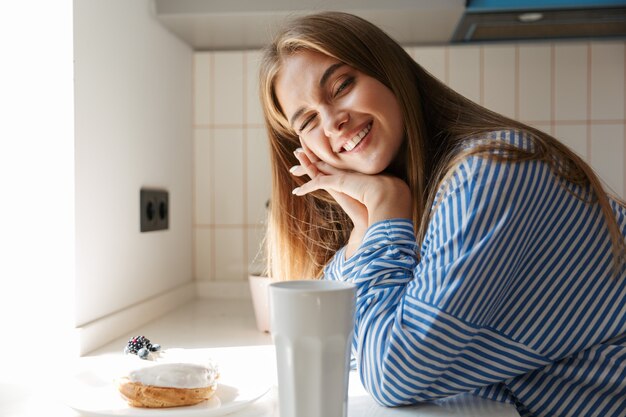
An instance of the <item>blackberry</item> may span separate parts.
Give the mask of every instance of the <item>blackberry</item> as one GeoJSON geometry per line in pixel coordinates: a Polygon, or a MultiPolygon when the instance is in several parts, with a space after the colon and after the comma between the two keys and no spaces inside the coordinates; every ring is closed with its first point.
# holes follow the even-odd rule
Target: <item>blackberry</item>
{"type": "Polygon", "coordinates": [[[152,351],[152,345],[149,339],[144,336],[135,336],[129,340],[125,349],[125,353],[136,354],[140,349],[145,348],[152,351]]]}

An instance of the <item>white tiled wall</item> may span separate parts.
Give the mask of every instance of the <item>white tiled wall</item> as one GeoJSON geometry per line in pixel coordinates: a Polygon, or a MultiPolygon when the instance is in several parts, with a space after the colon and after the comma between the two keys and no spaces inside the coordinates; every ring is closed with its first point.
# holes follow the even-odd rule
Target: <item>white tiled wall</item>
{"type": "Polygon", "coordinates": [[[263,236],[266,206],[270,193],[269,156],[261,109],[258,103],[258,88],[257,75],[260,53],[256,51],[224,51],[195,54],[194,125],[195,130],[194,161],[195,200],[194,207],[195,277],[199,280],[216,280],[241,281],[246,279],[250,265],[256,260],[260,264],[258,253],[263,236]]]}
{"type": "Polygon", "coordinates": [[[482,100],[481,104],[491,109],[496,109],[502,114],[508,117],[517,118],[518,109],[516,97],[517,86],[516,79],[516,60],[517,52],[516,48],[509,46],[491,46],[482,48],[483,55],[482,64],[483,87],[481,96],[482,100]]]}
{"type": "MultiPolygon", "coordinates": [[[[626,194],[625,70],[626,42],[580,42],[480,45],[440,47],[408,47],[407,51],[430,72],[467,97],[489,108],[527,123],[556,136],[591,163],[610,188],[623,198],[626,194]]],[[[257,94],[258,51],[196,52],[194,63],[194,130],[194,235],[195,278],[199,280],[244,281],[257,256],[264,229],[265,204],[270,194],[269,158],[262,116],[257,94]]]]}

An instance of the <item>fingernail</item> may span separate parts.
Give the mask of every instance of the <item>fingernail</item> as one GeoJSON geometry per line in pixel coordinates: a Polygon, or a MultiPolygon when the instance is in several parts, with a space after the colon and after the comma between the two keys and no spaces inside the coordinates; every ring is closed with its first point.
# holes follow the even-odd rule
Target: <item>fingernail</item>
{"type": "Polygon", "coordinates": [[[303,152],[303,148],[299,147],[301,148],[297,148],[294,152],[295,155],[299,155],[298,154],[303,152]]]}
{"type": "Polygon", "coordinates": [[[296,165],[292,167],[289,170],[290,173],[294,173],[299,167],[300,169],[300,165],[296,165]]]}
{"type": "Polygon", "coordinates": [[[294,195],[298,193],[300,189],[300,187],[296,187],[296,188],[292,190],[292,194],[294,194],[294,195]]]}

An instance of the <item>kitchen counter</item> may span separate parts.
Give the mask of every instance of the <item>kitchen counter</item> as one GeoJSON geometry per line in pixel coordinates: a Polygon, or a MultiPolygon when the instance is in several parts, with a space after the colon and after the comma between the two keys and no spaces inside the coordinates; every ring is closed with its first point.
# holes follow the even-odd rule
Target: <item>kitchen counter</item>
{"type": "MultiPolygon", "coordinates": [[[[259,383],[266,385],[269,391],[259,399],[241,410],[228,415],[234,417],[278,417],[278,411],[274,352],[271,336],[256,329],[252,306],[250,300],[229,300],[199,299],[142,327],[131,334],[113,341],[83,358],[79,362],[88,364],[92,361],[116,360],[122,355],[122,351],[129,337],[141,334],[166,348],[177,347],[205,351],[220,365],[220,361],[253,364],[246,367],[246,376],[250,378],[261,378],[259,383]]],[[[468,395],[460,396],[450,399],[411,407],[389,408],[378,406],[362,387],[355,372],[351,372],[350,379],[348,417],[400,417],[404,416],[441,417],[475,416],[486,417],[519,417],[512,405],[499,403],[468,395]]],[[[10,398],[15,406],[7,408],[1,407],[7,417],[33,415],[49,415],[75,417],[81,415],[63,404],[61,396],[57,395],[53,398],[46,398],[23,388],[13,387],[11,392],[5,387],[0,387],[0,402],[10,398]]]]}

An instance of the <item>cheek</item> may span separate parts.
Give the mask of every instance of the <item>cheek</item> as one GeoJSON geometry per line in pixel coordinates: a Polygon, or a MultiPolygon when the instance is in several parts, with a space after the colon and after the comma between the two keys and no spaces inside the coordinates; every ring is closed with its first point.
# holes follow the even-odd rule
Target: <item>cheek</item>
{"type": "Polygon", "coordinates": [[[367,86],[363,86],[363,88],[361,88],[353,94],[349,95],[349,96],[344,103],[345,107],[352,108],[358,110],[370,111],[376,109],[379,105],[380,101],[380,97],[376,90],[367,86]]]}
{"type": "Polygon", "coordinates": [[[392,92],[380,84],[377,84],[371,88],[364,89],[365,91],[360,94],[358,99],[360,104],[367,106],[373,113],[378,114],[387,130],[392,136],[401,138],[404,132],[403,119],[399,104],[392,92]]]}
{"type": "Polygon", "coordinates": [[[319,159],[323,160],[327,160],[326,155],[331,151],[328,145],[328,141],[324,138],[322,134],[317,132],[314,134],[308,134],[306,138],[302,138],[300,142],[302,146],[306,151],[319,159]]]}
{"type": "Polygon", "coordinates": [[[384,107],[386,109],[387,117],[390,121],[392,123],[400,129],[402,129],[402,113],[398,101],[394,95],[390,91],[386,91],[384,98],[381,103],[384,107]]]}
{"type": "Polygon", "coordinates": [[[401,110],[399,105],[397,101],[393,95],[387,99],[385,103],[386,107],[386,118],[388,122],[391,133],[394,138],[394,142],[398,142],[398,147],[404,139],[404,123],[401,110]]]}

